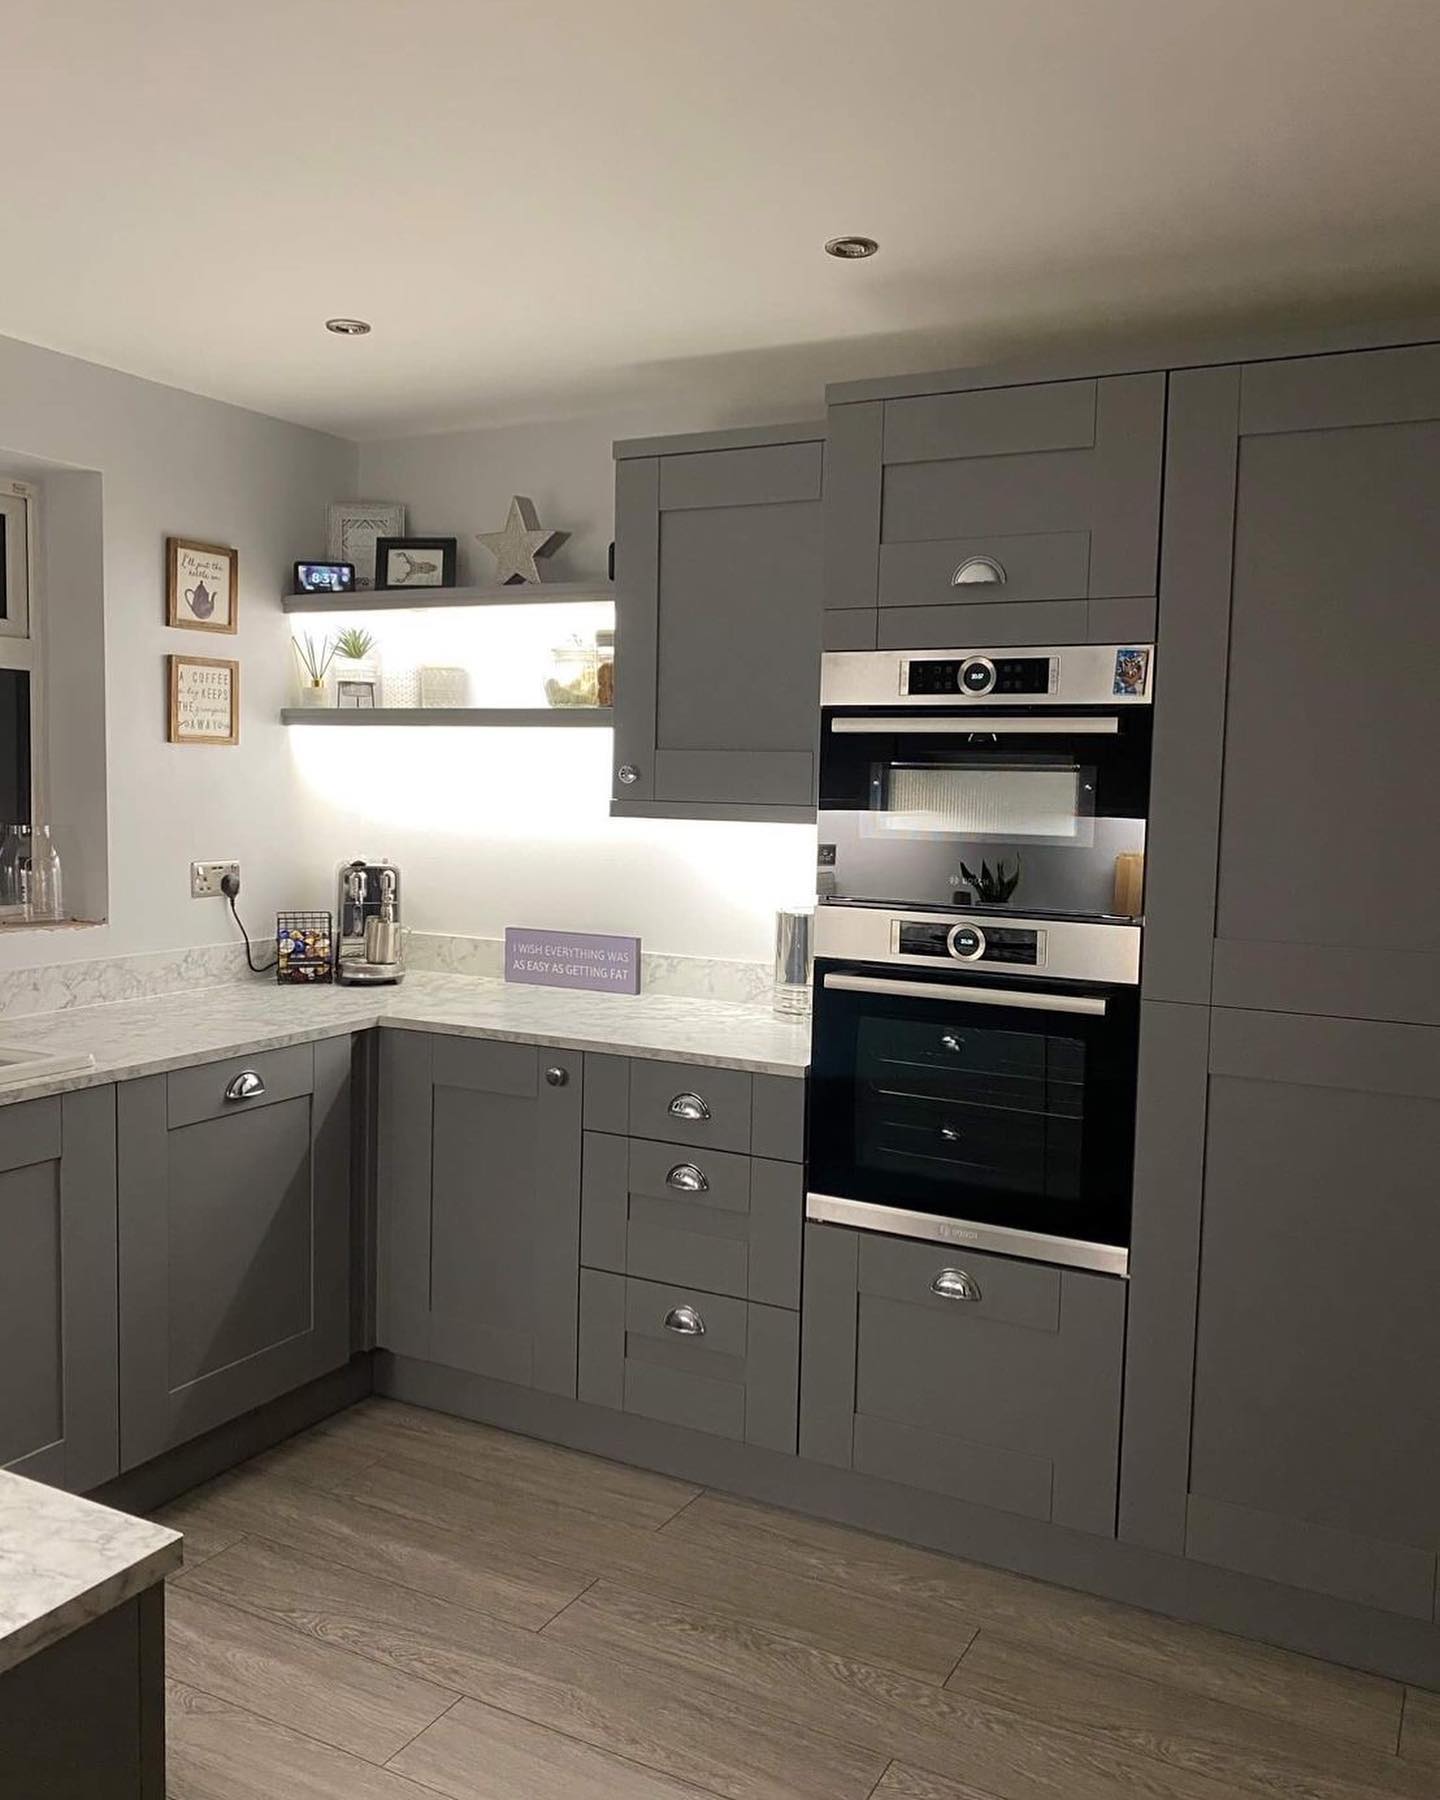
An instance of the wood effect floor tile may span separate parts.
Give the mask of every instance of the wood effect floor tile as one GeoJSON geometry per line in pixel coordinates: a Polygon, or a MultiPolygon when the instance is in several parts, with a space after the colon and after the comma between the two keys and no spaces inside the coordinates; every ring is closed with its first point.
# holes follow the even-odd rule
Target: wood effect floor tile
{"type": "Polygon", "coordinates": [[[325,1642],[321,1636],[301,1634],[178,1586],[167,1598],[166,1668],[175,1680],[369,1761],[383,1763],[444,1712],[459,1695],[403,1672],[379,1666],[325,1642]]]}
{"type": "Polygon", "coordinates": [[[387,1766],[454,1800],[712,1800],[706,1791],[655,1772],[528,1721],[469,1700],[464,1700],[416,1739],[387,1766]]]}
{"type": "MultiPolygon", "coordinates": [[[[1440,1694],[1410,1687],[1406,1693],[1402,1728],[1399,1747],[1402,1758],[1423,1768],[1440,1773],[1440,1694]]],[[[1440,1778],[1435,1785],[1440,1793],[1440,1778]]]]}
{"type": "Polygon", "coordinates": [[[361,1403],[322,1427],[333,1441],[350,1446],[355,1454],[404,1456],[415,1462],[448,1469],[517,1494],[527,1492],[641,1528],[658,1528],[700,1493],[699,1487],[660,1474],[619,1464],[595,1456],[384,1399],[361,1403]]]}
{"type": "Polygon", "coordinates": [[[1412,1796],[1414,1800],[1432,1800],[1433,1779],[1419,1770],[1408,1770],[1392,1755],[1153,1681],[1053,1651],[1032,1640],[1017,1640],[983,1629],[948,1683],[949,1689],[1045,1722],[1118,1744],[1161,1761],[1232,1783],[1236,1789],[1301,1800],[1378,1800],[1378,1796],[1412,1796]]]}
{"type": "MultiPolygon", "coordinates": [[[[992,1793],[963,1782],[956,1782],[895,1762],[889,1768],[875,1791],[874,1800],[998,1800],[992,1793]]],[[[1121,1791],[1117,1789],[1116,1800],[1124,1800],[1121,1791]]]]}
{"type": "Polygon", "coordinates": [[[957,1608],[969,1622],[999,1627],[1011,1636],[1032,1636],[1053,1652],[1120,1669],[1385,1752],[1394,1749],[1402,1690],[1394,1682],[1128,1606],[790,1512],[707,1493],[664,1528],[662,1534],[719,1551],[735,1550],[751,1561],[792,1572],[808,1572],[887,1600],[957,1608]]]}
{"type": "Polygon", "coordinates": [[[198,1490],[170,1512],[176,1528],[185,1531],[193,1520],[201,1531],[262,1535],[320,1556],[393,1579],[440,1598],[457,1600],[535,1630],[589,1585],[594,1572],[552,1558],[541,1533],[512,1533],[504,1541],[437,1523],[415,1508],[409,1512],[365,1506],[264,1471],[247,1468],[198,1490]]]}
{"type": "Polygon", "coordinates": [[[679,1668],[653,1669],[610,1644],[580,1649],[359,1571],[299,1554],[290,1548],[248,1538],[210,1561],[191,1580],[213,1600],[250,1609],[277,1630],[302,1634],[459,1693],[710,1792],[743,1800],[864,1800],[884,1769],[886,1755],[843,1741],[847,1721],[833,1713],[816,1723],[796,1716],[783,1694],[729,1690],[706,1675],[679,1668]]]}
{"type": "Polygon", "coordinates": [[[167,1800],[434,1800],[431,1791],[395,1774],[175,1680],[167,1681],[167,1800]]]}
{"type": "Polygon", "coordinates": [[[712,1694],[741,1701],[765,1696],[798,1724],[842,1729],[849,1739],[872,1747],[887,1761],[897,1757],[976,1785],[1003,1800],[1112,1800],[1121,1795],[1149,1800],[1235,1800],[1236,1787],[1197,1772],[1166,1765],[1121,1744],[1047,1724],[848,1657],[816,1649],[762,1628],[601,1581],[547,1627],[540,1636],[643,1667],[658,1685],[681,1678],[702,1682],[712,1694]]]}
{"type": "Polygon", "coordinates": [[[524,1496],[496,1496],[489,1487],[453,1471],[394,1456],[377,1464],[346,1486],[345,1501],[482,1539],[494,1549],[543,1543],[554,1557],[598,1575],[642,1583],[647,1589],[754,1620],[831,1650],[858,1655],[928,1682],[943,1683],[977,1628],[955,1608],[927,1608],[872,1593],[860,1593],[810,1573],[750,1562],[739,1544],[717,1549],[662,1532],[633,1529],[615,1521],[602,1521],[568,1506],[524,1496]]]}

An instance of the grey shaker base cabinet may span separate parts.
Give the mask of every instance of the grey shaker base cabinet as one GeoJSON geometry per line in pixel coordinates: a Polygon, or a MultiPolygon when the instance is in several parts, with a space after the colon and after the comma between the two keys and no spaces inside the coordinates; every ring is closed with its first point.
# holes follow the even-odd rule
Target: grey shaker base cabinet
{"type": "Polygon", "coordinates": [[[0,1108],[0,1467],[80,1492],[114,1477],[119,1465],[116,1347],[116,1214],[115,1087],[103,1086],[0,1108]]]}
{"type": "Polygon", "coordinates": [[[382,1033],[378,1219],[379,1245],[378,1337],[386,1348],[506,1381],[573,1396],[576,1384],[582,1119],[585,1059],[580,1053],[418,1032],[382,1033]]]}
{"type": "Polygon", "coordinates": [[[1435,1201],[1440,1164],[1440,1030],[1217,1009],[1211,1029],[1186,1551],[1204,1560],[1426,1620],[1436,1619],[1440,1533],[1440,1210],[1435,1201]]]}
{"type": "Polygon", "coordinates": [[[345,1363],[349,1350],[351,1290],[351,1040],[346,1036],[125,1082],[118,1090],[119,1346],[122,1468],[131,1468],[345,1363]]]}
{"type": "Polygon", "coordinates": [[[791,821],[814,818],[814,734],[819,681],[823,424],[616,444],[617,673],[613,799],[629,815],[724,817],[791,821]]]}
{"type": "Polygon", "coordinates": [[[795,1450],[798,1361],[798,1321],[795,1312],[692,1289],[678,1288],[586,1269],[581,1273],[579,1398],[594,1404],[785,1453],[795,1450]]]}
{"type": "Polygon", "coordinates": [[[1421,1685],[1440,1688],[1440,1633],[1433,1624],[1135,1546],[872,1475],[622,1411],[380,1352],[374,1365],[378,1393],[654,1470],[688,1481],[1114,1599],[1421,1685]]]}
{"type": "Polygon", "coordinates": [[[812,1224],[806,1227],[800,1451],[803,1456],[994,1509],[1106,1536],[1114,1536],[1126,1298],[1123,1280],[812,1224]]]}
{"type": "Polygon", "coordinates": [[[5,1800],[166,1800],[164,1643],[164,1586],[160,1583],[0,1675],[0,1795],[5,1800]]]}

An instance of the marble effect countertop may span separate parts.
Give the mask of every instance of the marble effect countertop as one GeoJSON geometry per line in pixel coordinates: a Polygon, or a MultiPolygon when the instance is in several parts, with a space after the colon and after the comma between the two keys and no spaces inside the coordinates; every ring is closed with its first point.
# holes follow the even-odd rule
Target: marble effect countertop
{"type": "Polygon", "coordinates": [[[379,1026],[514,1041],[790,1076],[802,1076],[809,1062],[809,1019],[780,1016],[765,1006],[668,995],[624,996],[568,992],[430,972],[413,972],[393,988],[285,988],[264,979],[170,995],[0,1020],[0,1043],[65,1054],[90,1053],[95,1064],[87,1070],[20,1080],[0,1087],[0,1105],[379,1026]]]}
{"type": "Polygon", "coordinates": [[[16,1475],[0,1471],[0,1673],[12,1667],[80,1627],[108,1613],[180,1567],[183,1541],[179,1533],[16,1475]]]}

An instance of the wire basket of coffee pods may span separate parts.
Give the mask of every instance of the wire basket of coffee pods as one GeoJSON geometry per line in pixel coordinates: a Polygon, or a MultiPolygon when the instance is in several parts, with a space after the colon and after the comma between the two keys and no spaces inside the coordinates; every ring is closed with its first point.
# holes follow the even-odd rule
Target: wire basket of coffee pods
{"type": "Polygon", "coordinates": [[[275,965],[277,983],[284,985],[309,985],[332,982],[334,978],[333,917],[329,911],[284,911],[277,914],[276,934],[277,956],[275,965]]]}

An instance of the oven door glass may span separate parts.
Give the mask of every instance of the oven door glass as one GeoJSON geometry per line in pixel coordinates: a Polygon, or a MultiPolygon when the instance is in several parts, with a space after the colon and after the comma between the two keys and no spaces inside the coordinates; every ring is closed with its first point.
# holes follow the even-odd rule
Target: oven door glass
{"type": "Polygon", "coordinates": [[[1139,1002],[1133,989],[1031,984],[988,975],[915,981],[907,969],[904,987],[933,987],[934,997],[895,992],[883,968],[817,966],[812,1074],[809,1187],[828,1195],[1083,1241],[1122,1245],[1128,1241],[1139,1002]],[[1035,996],[1054,1002],[1103,1001],[1103,1011],[1043,1010],[1024,1003],[1035,996]],[[864,992],[826,984],[827,971],[862,977],[864,992]],[[967,985],[982,997],[966,1002],[967,985]]]}
{"type": "Polygon", "coordinates": [[[868,730],[864,718],[827,716],[821,767],[820,830],[825,898],[987,910],[1007,907],[1029,913],[1132,918],[1141,916],[1151,717],[1138,711],[1098,720],[1107,730],[1092,730],[1093,718],[1027,721],[1012,714],[997,718],[988,732],[983,718],[971,713],[955,731],[940,731],[929,718],[912,730],[896,729],[893,717],[868,730]]]}

